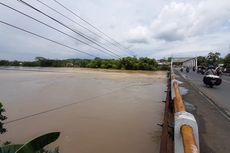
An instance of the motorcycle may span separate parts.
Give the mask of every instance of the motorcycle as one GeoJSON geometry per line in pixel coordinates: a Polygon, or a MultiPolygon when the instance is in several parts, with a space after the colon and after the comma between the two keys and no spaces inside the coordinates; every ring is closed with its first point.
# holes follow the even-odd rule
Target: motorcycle
{"type": "Polygon", "coordinates": [[[201,69],[201,74],[204,75],[205,73],[205,69],[201,69]]]}
{"type": "Polygon", "coordinates": [[[203,75],[204,75],[206,70],[205,67],[201,67],[199,66],[197,70],[197,73],[199,73],[203,75]]]}
{"type": "Polygon", "coordinates": [[[216,86],[219,86],[222,82],[222,78],[221,80],[220,76],[216,75],[213,71],[214,70],[208,70],[205,74],[204,78],[203,76],[203,81],[205,85],[210,86],[208,87],[213,88],[214,84],[216,86]]]}
{"type": "Polygon", "coordinates": [[[187,73],[189,73],[189,67],[187,67],[186,70],[187,73]]]}
{"type": "Polygon", "coordinates": [[[193,67],[193,71],[195,72],[196,71],[196,67],[193,67]]]}

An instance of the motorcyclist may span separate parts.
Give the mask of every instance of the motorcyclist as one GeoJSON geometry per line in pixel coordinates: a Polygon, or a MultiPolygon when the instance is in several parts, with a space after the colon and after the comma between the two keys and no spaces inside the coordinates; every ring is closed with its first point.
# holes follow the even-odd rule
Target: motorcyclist
{"type": "Polygon", "coordinates": [[[205,76],[204,76],[203,81],[207,86],[208,84],[211,88],[215,85],[218,86],[220,85],[222,81],[220,77],[218,76],[217,75],[216,69],[215,69],[212,67],[208,67],[207,71],[205,72],[205,76]]]}
{"type": "Polygon", "coordinates": [[[195,72],[196,71],[196,67],[194,65],[193,67],[193,71],[195,72]]]}
{"type": "Polygon", "coordinates": [[[212,68],[208,68],[206,72],[205,71],[205,75],[216,75],[216,70],[212,68]]]}
{"type": "Polygon", "coordinates": [[[189,70],[189,67],[186,67],[186,71],[188,74],[189,70]]]}
{"type": "Polygon", "coordinates": [[[221,68],[219,67],[218,67],[215,69],[216,75],[221,76],[222,74],[221,68]]]}

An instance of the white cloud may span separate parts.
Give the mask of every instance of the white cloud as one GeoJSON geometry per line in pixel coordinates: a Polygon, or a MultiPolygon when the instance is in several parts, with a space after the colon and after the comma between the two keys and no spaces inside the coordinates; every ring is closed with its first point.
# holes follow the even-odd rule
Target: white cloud
{"type": "Polygon", "coordinates": [[[207,33],[219,31],[224,24],[230,17],[230,1],[226,0],[219,1],[213,0],[207,0],[205,1],[201,1],[198,5],[196,9],[196,12],[194,21],[194,25],[190,28],[190,32],[193,34],[205,34],[207,33]]]}
{"type": "Polygon", "coordinates": [[[165,6],[161,11],[158,17],[153,21],[151,25],[151,29],[153,33],[153,37],[165,40],[166,41],[172,41],[181,40],[198,35],[202,35],[221,30],[221,25],[222,27],[226,21],[230,18],[230,1],[224,0],[220,2],[215,0],[206,0],[204,1],[200,1],[197,3],[173,2],[165,6]]]}
{"type": "MultiPolygon", "coordinates": [[[[225,55],[230,42],[230,0],[223,0],[219,1],[215,0],[146,0],[144,4],[142,0],[80,0],[76,1],[68,0],[58,0],[89,21],[107,34],[121,43],[126,47],[131,46],[130,52],[138,56],[146,56],[159,58],[165,56],[169,56],[173,53],[178,54],[184,54],[188,53],[193,56],[204,51],[206,54],[209,50],[216,49],[220,49],[225,55]]],[[[1,58],[17,59],[17,58],[30,59],[35,55],[57,58],[68,58],[72,56],[67,49],[34,37],[31,40],[29,35],[7,27],[0,24],[0,55],[1,58]],[[22,39],[18,40],[19,37],[28,39],[22,39]]],[[[67,44],[78,49],[84,50],[102,57],[107,56],[88,46],[81,44],[70,38],[57,33],[57,32],[9,10],[1,6],[0,11],[1,15],[0,20],[4,20],[47,37],[54,39],[59,42],[67,44]]],[[[59,29],[71,35],[80,39],[84,39],[67,29],[48,19],[42,15],[33,11],[27,7],[15,1],[1,0],[8,4],[46,22],[59,29]]],[[[95,39],[104,43],[109,44],[103,40],[74,24],[48,9],[32,0],[24,0],[35,5],[44,11],[61,20],[72,27],[86,33],[95,39]]],[[[60,10],[72,19],[86,26],[86,24],[65,11],[56,5],[51,1],[41,0],[60,10]]],[[[117,50],[119,48],[110,45],[110,49],[117,50]]],[[[74,54],[72,58],[79,57],[85,57],[74,54]]],[[[118,53],[122,55],[128,55],[119,51],[118,53]]]]}
{"type": "MultiPolygon", "coordinates": [[[[142,35],[142,39],[148,40],[149,44],[145,46],[146,50],[149,54],[150,57],[157,57],[170,56],[174,54],[182,56],[187,55],[195,56],[201,54],[206,54],[210,51],[214,50],[219,51],[224,55],[229,51],[228,47],[230,38],[229,34],[230,30],[230,0],[222,0],[221,2],[214,0],[205,0],[201,1],[187,1],[171,2],[165,5],[160,11],[157,17],[152,20],[151,24],[144,26],[146,31],[150,34],[142,35]],[[152,37],[148,36],[151,35],[152,37]]],[[[136,47],[140,49],[144,47],[136,42],[136,47]]],[[[130,39],[132,38],[130,35],[130,39]]]]}
{"type": "Polygon", "coordinates": [[[169,41],[183,40],[188,34],[187,32],[188,28],[193,25],[192,24],[194,19],[195,8],[190,4],[172,2],[171,4],[165,6],[161,11],[158,17],[153,21],[151,25],[151,29],[153,33],[153,37],[169,41]]]}
{"type": "Polygon", "coordinates": [[[149,35],[149,29],[147,27],[143,26],[138,26],[134,28],[129,30],[128,35],[128,40],[129,38],[128,42],[133,43],[148,43],[149,35]]]}

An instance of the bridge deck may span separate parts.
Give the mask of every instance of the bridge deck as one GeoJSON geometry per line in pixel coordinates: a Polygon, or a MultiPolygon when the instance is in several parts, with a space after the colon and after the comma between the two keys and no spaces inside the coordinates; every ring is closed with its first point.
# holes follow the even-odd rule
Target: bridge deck
{"type": "MultiPolygon", "coordinates": [[[[201,85],[200,77],[202,80],[202,76],[198,75],[193,72],[186,74],[180,74],[182,73],[177,71],[178,78],[176,78],[184,83],[179,86],[185,87],[184,88],[188,89],[188,94],[184,95],[183,98],[186,103],[187,111],[193,113],[198,123],[199,128],[200,140],[200,152],[205,153],[220,153],[218,152],[225,153],[229,153],[230,147],[229,143],[230,131],[229,132],[230,126],[230,122],[227,118],[221,111],[224,111],[219,109],[222,105],[221,104],[225,102],[223,100],[222,103],[217,103],[218,107],[210,101],[207,97],[200,93],[200,89],[196,88],[203,85],[201,85]],[[182,77],[187,75],[191,78],[189,80],[188,77],[182,77]],[[195,85],[191,83],[191,80],[196,80],[197,81],[192,81],[195,85]]],[[[224,92],[223,98],[228,98],[227,94],[230,93],[224,89],[230,86],[226,84],[215,89],[207,88],[206,95],[209,89],[213,92],[217,92],[217,94],[224,92]]],[[[210,92],[211,96],[215,96],[216,95],[210,92]]],[[[228,107],[230,106],[230,103],[227,103],[228,107]]],[[[229,78],[223,78],[227,80],[229,78]]]]}

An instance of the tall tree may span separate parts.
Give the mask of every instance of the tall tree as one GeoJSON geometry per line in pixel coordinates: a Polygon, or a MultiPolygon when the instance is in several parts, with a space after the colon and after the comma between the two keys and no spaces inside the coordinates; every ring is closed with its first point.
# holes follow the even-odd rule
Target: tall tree
{"type": "Polygon", "coordinates": [[[224,59],[224,65],[226,68],[230,68],[230,53],[226,55],[224,59]]]}
{"type": "Polygon", "coordinates": [[[214,65],[218,65],[217,64],[220,58],[220,53],[219,52],[215,52],[214,54],[214,52],[210,52],[207,57],[208,64],[214,65]]]}
{"type": "Polygon", "coordinates": [[[197,64],[201,66],[206,66],[207,64],[207,60],[205,56],[198,56],[197,59],[197,64]]]}

